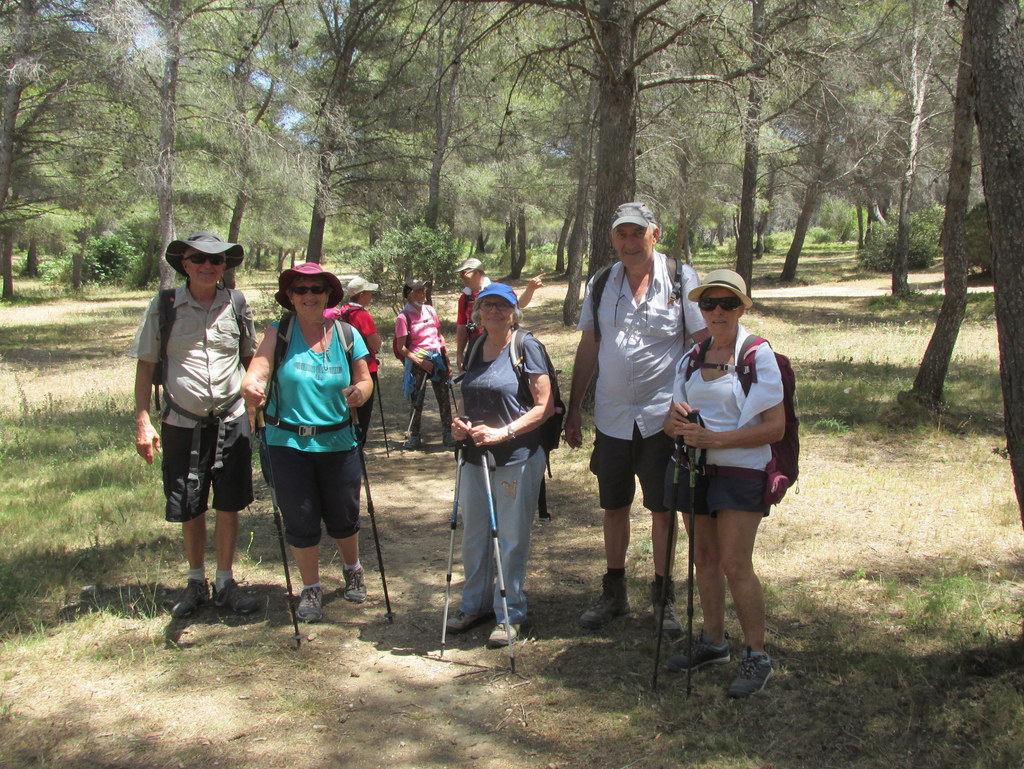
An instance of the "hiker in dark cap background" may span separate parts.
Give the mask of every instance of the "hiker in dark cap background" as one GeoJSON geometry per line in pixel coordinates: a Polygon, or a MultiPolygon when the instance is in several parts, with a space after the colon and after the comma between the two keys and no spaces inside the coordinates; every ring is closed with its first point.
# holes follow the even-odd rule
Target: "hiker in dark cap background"
{"type": "Polygon", "coordinates": [[[232,569],[239,524],[237,514],[253,501],[250,426],[240,389],[244,370],[256,348],[252,312],[241,293],[222,287],[223,272],[242,263],[244,252],[240,245],[224,242],[211,233],[199,232],[169,244],[164,258],[186,281],[184,287],[162,291],[150,302],[129,354],[137,359],[135,389],[136,451],[151,465],[157,453],[163,452],[162,469],[166,501],[165,520],[182,524],[185,554],[189,566],[187,587],[170,612],[177,618],[188,616],[211,597],[205,570],[208,497],[211,486],[216,517],[214,536],[217,566],[213,595],[213,604],[246,615],[259,609],[259,601],[243,593],[234,579],[232,569]],[[149,411],[153,384],[163,385],[164,395],[160,432],[153,426],[149,411]]]}
{"type": "Polygon", "coordinates": [[[449,429],[451,422],[451,406],[445,384],[451,373],[447,358],[444,339],[440,330],[440,320],[434,308],[426,303],[426,286],[422,281],[411,279],[404,284],[403,294],[407,302],[395,320],[395,347],[398,354],[405,362],[404,396],[410,398],[412,411],[408,437],[404,447],[407,451],[422,449],[421,427],[425,388],[429,379],[437,401],[443,433],[443,444],[454,447],[455,442],[449,429]]]}

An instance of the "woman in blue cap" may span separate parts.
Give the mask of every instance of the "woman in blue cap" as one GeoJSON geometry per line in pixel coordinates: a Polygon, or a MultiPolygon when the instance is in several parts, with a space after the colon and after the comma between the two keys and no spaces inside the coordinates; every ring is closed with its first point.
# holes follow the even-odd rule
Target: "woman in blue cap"
{"type": "Polygon", "coordinates": [[[500,648],[515,640],[528,611],[524,586],[532,520],[545,467],[545,455],[539,429],[555,409],[544,349],[536,337],[517,330],[522,317],[516,295],[509,286],[494,282],[481,291],[474,304],[473,320],[484,333],[467,351],[460,414],[452,423],[453,437],[468,444],[463,456],[468,466],[460,475],[459,497],[464,511],[462,552],[465,580],[459,612],[448,619],[447,627],[450,632],[462,632],[495,614],[498,621],[487,645],[500,648]],[[495,565],[491,549],[489,508],[484,475],[488,470],[485,453],[495,460],[490,482],[495,510],[508,613],[506,617],[495,577],[495,565]],[[513,334],[523,334],[521,365],[513,364],[513,334]]]}

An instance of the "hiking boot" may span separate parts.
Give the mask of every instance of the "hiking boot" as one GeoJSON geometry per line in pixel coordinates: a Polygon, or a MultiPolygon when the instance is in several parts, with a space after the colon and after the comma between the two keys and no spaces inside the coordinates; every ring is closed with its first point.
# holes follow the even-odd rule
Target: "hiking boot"
{"type": "Polygon", "coordinates": [[[457,633],[461,633],[466,631],[483,621],[493,616],[493,612],[488,611],[474,614],[464,612],[460,610],[455,614],[449,617],[446,624],[447,632],[457,633]]]}
{"type": "Polygon", "coordinates": [[[593,605],[580,616],[579,623],[582,627],[589,629],[599,629],[616,617],[630,612],[625,578],[616,578],[605,574],[602,580],[602,594],[593,605]]]}
{"type": "Polygon", "coordinates": [[[323,592],[320,586],[305,588],[302,591],[299,604],[296,610],[296,617],[302,621],[311,623],[319,621],[322,617],[322,608],[323,592]]]}
{"type": "Polygon", "coordinates": [[[767,681],[771,676],[773,671],[770,656],[763,652],[753,652],[748,646],[741,661],[740,674],[732,683],[727,693],[730,698],[741,698],[748,697],[764,688],[767,681]]]}
{"type": "Polygon", "coordinates": [[[255,612],[260,606],[260,600],[243,593],[234,579],[228,579],[221,590],[213,589],[213,604],[219,608],[227,607],[237,614],[246,615],[255,612]]]}
{"type": "MultiPolygon", "coordinates": [[[[731,658],[728,635],[722,645],[716,646],[713,639],[701,630],[700,638],[694,642],[692,651],[693,659],[693,670],[697,670],[708,665],[725,664],[729,662],[731,658]]],[[[686,671],[691,667],[687,654],[671,655],[666,662],[667,668],[671,671],[677,672],[686,671]]]]}
{"type": "Polygon", "coordinates": [[[453,448],[458,445],[458,441],[454,438],[450,430],[444,430],[443,437],[442,441],[444,446],[449,448],[453,448]]]}
{"type": "Polygon", "coordinates": [[[343,573],[345,585],[343,596],[346,600],[356,603],[361,603],[365,601],[366,597],[366,589],[364,579],[364,571],[361,565],[353,569],[344,568],[343,573]]]}
{"type": "Polygon", "coordinates": [[[206,580],[189,579],[181,596],[171,609],[171,617],[176,618],[181,618],[189,616],[201,605],[209,599],[209,586],[206,580]]]}
{"type": "Polygon", "coordinates": [[[512,642],[516,641],[519,635],[520,625],[515,623],[508,625],[504,623],[498,623],[488,638],[487,645],[490,648],[501,648],[509,646],[509,638],[511,637],[512,642]]]}
{"type": "MultiPolygon", "coordinates": [[[[682,634],[682,628],[676,612],[675,603],[675,593],[674,584],[670,582],[667,586],[665,610],[662,625],[662,631],[672,639],[678,639],[682,634]]],[[[655,624],[661,616],[661,597],[659,583],[656,581],[651,583],[651,601],[655,624]]]]}
{"type": "Polygon", "coordinates": [[[414,434],[409,436],[403,447],[406,450],[419,450],[423,448],[423,442],[419,434],[414,434]]]}

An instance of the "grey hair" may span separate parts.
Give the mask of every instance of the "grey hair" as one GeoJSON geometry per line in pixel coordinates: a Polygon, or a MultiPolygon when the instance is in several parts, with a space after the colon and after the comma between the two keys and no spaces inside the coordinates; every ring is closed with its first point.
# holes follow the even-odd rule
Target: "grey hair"
{"type": "MultiPolygon", "coordinates": [[[[474,302],[473,311],[471,315],[471,320],[478,328],[482,328],[482,316],[481,311],[477,302],[474,302]]],[[[514,329],[520,326],[524,317],[522,310],[517,305],[513,305],[513,321],[512,328],[514,329]]]]}

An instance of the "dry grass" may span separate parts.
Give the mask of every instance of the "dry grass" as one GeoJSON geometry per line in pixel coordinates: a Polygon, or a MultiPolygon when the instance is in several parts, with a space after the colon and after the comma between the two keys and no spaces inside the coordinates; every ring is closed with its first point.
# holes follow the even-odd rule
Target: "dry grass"
{"type": "MultiPolygon", "coordinates": [[[[693,698],[686,699],[678,677],[663,673],[657,695],[650,690],[654,642],[646,600],[651,564],[648,515],[636,509],[629,567],[633,613],[599,634],[582,633],[574,621],[596,588],[602,561],[600,515],[585,452],[556,451],[548,498],[556,520],[535,530],[529,580],[532,627],[512,676],[503,653],[482,648],[488,627],[449,639],[443,660],[438,657],[452,487],[451,456],[439,451],[386,457],[379,432],[372,436],[369,468],[396,622],[388,626],[369,538],[364,545],[371,599],[355,608],[335,593],[340,567],[325,548],[326,616],[297,653],[292,648],[276,542],[265,493],[244,518],[236,574],[267,603],[264,611],[244,621],[206,610],[190,621],[171,621],[165,610],[183,570],[175,529],[161,522],[158,477],[131,454],[130,363],[122,357],[146,297],[0,308],[0,450],[0,536],[8,551],[0,572],[3,644],[0,648],[0,730],[5,766],[145,767],[217,766],[518,767],[679,767],[754,769],[758,767],[1020,767],[1024,761],[1024,656],[1018,641],[1024,578],[1021,531],[1006,462],[991,451],[1001,444],[994,326],[981,314],[965,323],[951,374],[950,409],[944,421],[895,432],[878,418],[909,383],[930,333],[930,306],[872,307],[869,296],[784,298],[765,289],[747,324],[795,359],[804,424],[801,483],[763,524],[756,556],[768,599],[770,643],[778,671],[764,692],[748,703],[724,697],[732,668],[695,674],[693,698]]],[[[551,283],[528,312],[531,326],[549,347],[567,387],[576,335],[560,326],[562,284],[551,283]]],[[[392,442],[404,427],[396,365],[386,360],[383,391],[392,442]]],[[[428,403],[426,435],[436,446],[439,428],[428,403]]],[[[453,297],[439,297],[440,308],[452,314],[453,297]]]]}

